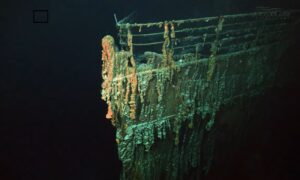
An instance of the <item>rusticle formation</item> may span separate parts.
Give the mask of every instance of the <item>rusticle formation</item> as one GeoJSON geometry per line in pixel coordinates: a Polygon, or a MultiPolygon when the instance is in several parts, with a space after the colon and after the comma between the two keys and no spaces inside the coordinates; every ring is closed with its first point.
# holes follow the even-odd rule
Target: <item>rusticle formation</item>
{"type": "Polygon", "coordinates": [[[112,120],[117,129],[117,139],[119,156],[123,164],[121,179],[183,179],[193,168],[198,174],[207,172],[213,159],[214,141],[216,134],[216,115],[220,107],[232,102],[237,98],[253,96],[262,93],[265,88],[272,85],[276,72],[279,57],[289,43],[288,34],[293,24],[293,11],[283,11],[277,10],[259,11],[252,13],[203,18],[140,24],[118,24],[120,51],[116,51],[114,40],[111,36],[105,36],[102,40],[102,99],[106,101],[108,106],[107,118],[112,120]]]}

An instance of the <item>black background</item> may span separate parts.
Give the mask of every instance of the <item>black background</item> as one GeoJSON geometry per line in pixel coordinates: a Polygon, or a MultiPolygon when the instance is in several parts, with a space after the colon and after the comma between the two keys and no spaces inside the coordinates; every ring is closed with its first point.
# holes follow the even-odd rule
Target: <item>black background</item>
{"type": "MultiPolygon", "coordinates": [[[[118,159],[115,141],[115,130],[109,122],[105,119],[106,105],[101,99],[101,49],[100,42],[103,35],[110,34],[116,37],[115,23],[113,16],[114,12],[119,19],[129,14],[133,11],[137,11],[138,21],[159,20],[165,18],[180,18],[218,15],[233,12],[251,11],[257,6],[264,6],[293,8],[300,7],[298,0],[291,1],[215,0],[193,0],[179,1],[155,0],[151,1],[133,0],[88,0],[84,1],[74,0],[46,0],[42,1],[34,0],[12,0],[8,1],[1,1],[0,10],[0,108],[0,180],[15,179],[118,179],[121,163],[118,159]],[[49,12],[48,23],[39,24],[33,23],[32,16],[33,10],[45,9],[49,12]]],[[[283,111],[287,122],[283,130],[280,125],[281,118],[274,122],[275,132],[282,130],[287,139],[296,134],[289,134],[289,128],[294,127],[292,114],[296,111],[296,102],[299,87],[293,80],[290,87],[279,91],[275,96],[280,96],[277,101],[285,100],[290,107],[274,105],[270,111],[283,111]]],[[[297,62],[298,54],[291,57],[293,73],[298,71],[292,62],[297,62]]],[[[271,139],[270,146],[279,147],[287,144],[278,144],[277,139],[271,139]]],[[[286,159],[278,162],[278,166],[285,161],[290,162],[286,159]]],[[[293,147],[298,142],[292,142],[289,146],[293,147]]],[[[288,74],[291,76],[295,79],[295,74],[288,74]]],[[[294,152],[293,157],[299,156],[294,152]]],[[[293,164],[288,168],[295,168],[293,164]]],[[[287,149],[285,153],[292,149],[287,149]]]]}

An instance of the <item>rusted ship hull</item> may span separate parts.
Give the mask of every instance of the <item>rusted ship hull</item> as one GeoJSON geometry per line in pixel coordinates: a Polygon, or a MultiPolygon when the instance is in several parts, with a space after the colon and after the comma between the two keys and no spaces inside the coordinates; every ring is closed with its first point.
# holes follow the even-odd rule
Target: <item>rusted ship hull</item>
{"type": "Polygon", "coordinates": [[[200,179],[200,175],[207,172],[212,162],[214,146],[214,140],[216,136],[215,117],[221,106],[231,103],[237,98],[254,96],[263,92],[265,88],[272,86],[276,74],[279,58],[288,45],[290,40],[289,36],[294,22],[294,11],[271,10],[267,11],[225,16],[153,23],[139,24],[118,24],[121,51],[116,51],[114,39],[110,36],[104,37],[102,41],[103,50],[102,55],[103,64],[102,71],[103,82],[102,98],[108,103],[108,112],[106,116],[117,128],[116,140],[118,144],[119,156],[123,164],[121,179],[183,179],[190,176],[192,170],[194,179],[200,179]]]}

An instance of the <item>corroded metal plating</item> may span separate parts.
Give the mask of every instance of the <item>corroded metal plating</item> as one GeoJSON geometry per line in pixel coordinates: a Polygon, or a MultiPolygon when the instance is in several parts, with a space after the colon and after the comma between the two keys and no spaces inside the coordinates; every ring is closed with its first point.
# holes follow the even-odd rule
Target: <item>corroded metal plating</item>
{"type": "Polygon", "coordinates": [[[117,128],[117,140],[119,152],[119,156],[123,163],[122,179],[184,179],[184,175],[193,167],[207,172],[212,162],[215,133],[215,117],[221,106],[233,102],[236,98],[247,97],[259,94],[267,87],[271,86],[275,76],[279,57],[289,43],[287,36],[293,20],[291,15],[295,11],[282,11],[277,9],[271,11],[203,18],[142,24],[118,24],[121,50],[116,52],[113,38],[109,36],[104,37],[102,41],[102,57],[103,63],[102,70],[103,84],[102,97],[108,104],[107,118],[112,118],[113,122],[117,128]],[[137,47],[148,47],[152,50],[149,46],[158,46],[159,51],[141,51],[137,47]],[[151,42],[134,42],[139,38],[146,38],[150,37],[151,42]],[[158,31],[146,33],[142,31],[148,28],[153,28],[158,31]]]}

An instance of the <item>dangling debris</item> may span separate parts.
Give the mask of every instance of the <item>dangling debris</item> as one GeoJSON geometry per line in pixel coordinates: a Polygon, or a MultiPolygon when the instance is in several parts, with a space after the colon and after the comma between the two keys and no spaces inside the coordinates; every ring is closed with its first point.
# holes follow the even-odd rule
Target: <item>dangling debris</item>
{"type": "Polygon", "coordinates": [[[103,62],[102,71],[102,99],[108,103],[108,109],[107,118],[112,120],[117,129],[117,139],[119,156],[123,164],[121,179],[136,179],[143,180],[166,179],[184,179],[192,170],[201,175],[207,173],[213,160],[214,142],[216,135],[216,115],[221,106],[231,103],[237,98],[254,96],[263,92],[266,87],[272,86],[280,56],[287,47],[290,41],[288,37],[298,11],[285,11],[278,9],[266,10],[260,9],[259,11],[252,13],[182,20],[176,20],[161,22],[128,24],[123,20],[118,22],[120,51],[115,50],[114,39],[110,36],[105,36],[102,41],[102,58],[103,62]]]}

